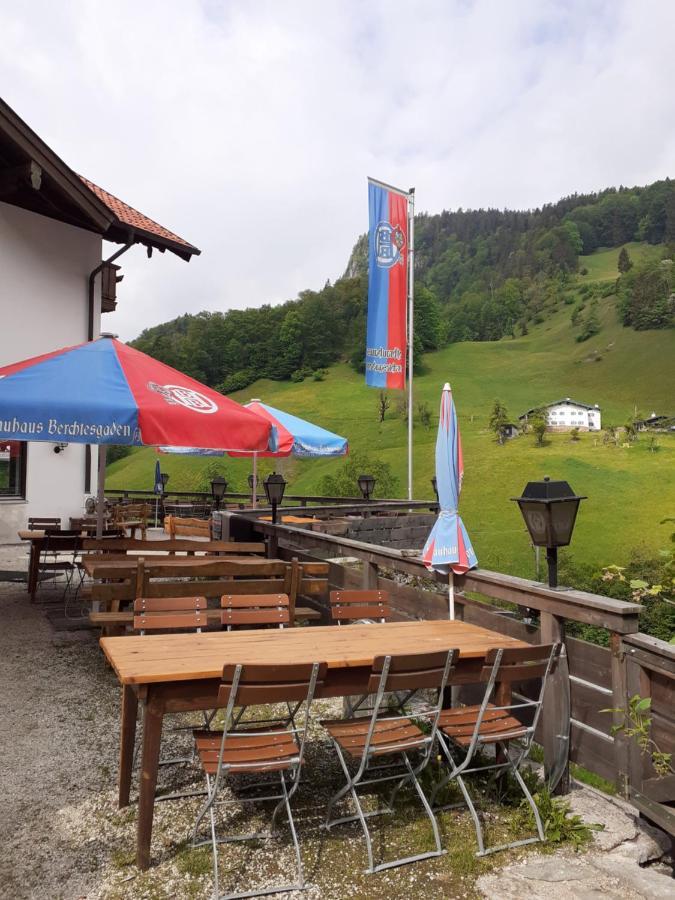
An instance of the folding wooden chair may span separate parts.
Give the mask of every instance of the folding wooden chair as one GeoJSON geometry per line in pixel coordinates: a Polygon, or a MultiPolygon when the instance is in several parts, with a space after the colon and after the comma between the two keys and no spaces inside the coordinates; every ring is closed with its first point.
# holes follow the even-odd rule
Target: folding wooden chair
{"type": "Polygon", "coordinates": [[[199,758],[206,778],[207,798],[196,819],[192,841],[194,847],[210,843],[213,848],[214,896],[220,899],[217,843],[266,839],[274,836],[278,814],[285,808],[295,852],[297,874],[295,883],[261,887],[224,895],[228,900],[303,889],[305,885],[300,849],[290,802],[299,784],[312,702],[316,691],[326,677],[326,663],[311,664],[225,665],[217,704],[225,708],[225,725],[222,732],[198,731],[194,733],[199,758]],[[238,797],[223,802],[259,803],[265,801],[277,801],[272,813],[270,831],[240,835],[217,836],[214,806],[221,793],[225,780],[232,775],[273,775],[272,779],[238,784],[238,797]],[[278,725],[258,730],[233,731],[229,726],[235,707],[264,704],[270,702],[296,703],[305,706],[304,724],[299,728],[293,723],[284,726],[278,725]],[[210,820],[210,837],[198,840],[200,824],[208,813],[210,820]],[[252,796],[240,795],[251,790],[252,796]]]}
{"type": "Polygon", "coordinates": [[[81,540],[80,533],[76,531],[55,530],[47,532],[40,546],[39,555],[37,584],[41,585],[46,581],[52,580],[55,586],[57,577],[61,574],[65,576],[65,582],[62,597],[65,598],[70,589],[73,576],[77,569],[76,560],[81,547],[81,540]]]}
{"type": "Polygon", "coordinates": [[[378,590],[335,590],[330,592],[331,619],[339,625],[354,622],[365,623],[384,622],[391,617],[389,592],[378,590]]]}
{"type": "Polygon", "coordinates": [[[60,531],[61,527],[61,518],[57,517],[28,517],[28,530],[60,531]]]}
{"type": "Polygon", "coordinates": [[[434,744],[443,700],[443,692],[459,654],[457,650],[428,653],[378,657],[374,661],[369,681],[369,694],[375,696],[372,714],[366,717],[321,721],[331,738],[346,778],[346,784],[329,800],[324,827],[329,830],[337,824],[359,820],[365,836],[368,856],[368,874],[443,854],[436,818],[420,784],[418,777],[428,764],[434,744]],[[400,789],[409,781],[415,788],[432,827],[436,849],[375,865],[367,819],[385,813],[394,813],[393,804],[400,789]],[[424,730],[406,715],[381,715],[384,693],[400,690],[424,689],[437,690],[436,702],[415,718],[426,724],[424,730]],[[384,808],[369,812],[363,812],[356,788],[380,784],[387,781],[396,781],[388,803],[384,808]],[[356,808],[356,814],[332,819],[334,805],[349,793],[356,808]],[[357,767],[351,774],[348,759],[357,767]],[[419,758],[414,766],[410,758],[416,754],[419,758]]]}
{"type": "MultiPolygon", "coordinates": [[[[335,590],[330,592],[329,598],[330,602],[331,620],[339,625],[385,623],[391,616],[389,592],[376,589],[370,590],[335,590]]],[[[368,715],[373,709],[365,705],[369,695],[344,698],[344,711],[347,716],[352,716],[357,713],[368,715]]],[[[388,695],[384,705],[392,705],[403,714],[405,705],[416,691],[410,691],[402,694],[388,695]]]]}
{"type": "MultiPolygon", "coordinates": [[[[282,629],[290,624],[290,605],[289,596],[283,592],[274,594],[257,594],[223,595],[221,599],[221,622],[230,632],[233,627],[258,628],[269,626],[282,629]]],[[[285,725],[293,721],[301,702],[294,707],[287,703],[288,716],[283,719],[285,725]]],[[[233,726],[238,727],[246,711],[246,706],[238,707],[234,715],[233,726]]],[[[256,724],[279,720],[255,719],[256,724]]],[[[207,719],[209,725],[212,721],[215,711],[207,719]]],[[[243,724],[253,724],[250,719],[243,724]]]]}
{"type": "MultiPolygon", "coordinates": [[[[141,636],[149,632],[186,631],[200,632],[207,624],[207,600],[203,597],[155,598],[137,597],[134,602],[134,612],[133,629],[141,636]]],[[[155,795],[157,801],[175,799],[188,796],[200,796],[203,791],[192,791],[188,792],[174,792],[155,795]]],[[[175,765],[194,761],[194,754],[184,757],[176,757],[159,761],[160,766],[175,765]]],[[[173,731],[193,731],[194,724],[174,726],[173,731]]],[[[208,727],[208,716],[204,713],[204,724],[208,727]]]]}
{"type": "Polygon", "coordinates": [[[449,773],[435,786],[431,800],[433,806],[441,790],[452,780],[456,781],[473,820],[479,849],[476,855],[481,856],[501,850],[546,840],[538,809],[519,771],[519,767],[530,751],[541,710],[547,680],[560,649],[560,644],[547,644],[521,648],[492,649],[488,653],[479,679],[486,685],[482,703],[478,705],[445,709],[441,714],[438,727],[439,743],[450,767],[449,773]],[[533,812],[538,836],[485,848],[481,822],[464,780],[466,774],[490,771],[495,775],[507,771],[513,775],[533,812]],[[516,701],[503,705],[495,705],[492,700],[496,684],[524,682],[533,679],[541,679],[540,688],[534,700],[519,696],[516,701]],[[476,753],[487,746],[495,747],[494,760],[485,760],[476,753]],[[516,754],[509,754],[509,745],[516,746],[516,754]]]}

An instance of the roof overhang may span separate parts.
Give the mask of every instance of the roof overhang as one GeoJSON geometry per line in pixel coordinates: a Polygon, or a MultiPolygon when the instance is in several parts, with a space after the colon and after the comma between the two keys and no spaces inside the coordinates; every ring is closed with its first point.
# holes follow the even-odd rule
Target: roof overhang
{"type": "Polygon", "coordinates": [[[0,201],[100,234],[104,239],[117,243],[139,243],[162,252],[168,250],[187,261],[200,250],[111,195],[79,176],[0,98],[0,201]],[[114,200],[112,207],[106,198],[114,200]]]}

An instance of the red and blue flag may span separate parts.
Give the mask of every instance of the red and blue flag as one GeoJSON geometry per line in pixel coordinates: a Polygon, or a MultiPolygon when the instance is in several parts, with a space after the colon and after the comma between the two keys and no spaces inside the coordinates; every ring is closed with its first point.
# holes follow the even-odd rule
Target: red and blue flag
{"type": "Polygon", "coordinates": [[[369,270],[367,332],[365,365],[367,386],[394,389],[405,389],[405,377],[407,332],[406,325],[408,282],[408,218],[409,194],[369,178],[369,270]]]}

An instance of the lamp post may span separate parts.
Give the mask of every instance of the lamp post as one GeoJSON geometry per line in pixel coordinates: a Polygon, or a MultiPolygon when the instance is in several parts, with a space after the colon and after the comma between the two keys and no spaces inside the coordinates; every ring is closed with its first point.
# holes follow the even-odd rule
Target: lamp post
{"type": "Polygon", "coordinates": [[[575,494],[570,485],[565,481],[552,481],[546,475],[542,481],[534,481],[527,484],[521,497],[512,499],[518,503],[532,542],[536,546],[546,547],[549,587],[557,589],[557,547],[570,545],[580,501],[588,498],[575,494]]]}
{"type": "Polygon", "coordinates": [[[277,506],[282,502],[285,489],[287,483],[281,474],[274,472],[264,480],[263,485],[268,503],[272,506],[272,521],[275,525],[277,521],[277,506]]]}
{"type": "Polygon", "coordinates": [[[227,489],[227,480],[222,476],[215,476],[211,481],[211,493],[217,510],[221,509],[219,508],[227,489]]]}
{"type": "Polygon", "coordinates": [[[162,486],[162,495],[166,494],[166,487],[170,477],[168,473],[161,473],[160,478],[162,486]]]}
{"type": "Polygon", "coordinates": [[[372,475],[364,474],[358,475],[358,485],[365,500],[369,501],[372,493],[373,493],[376,480],[372,475]]]}

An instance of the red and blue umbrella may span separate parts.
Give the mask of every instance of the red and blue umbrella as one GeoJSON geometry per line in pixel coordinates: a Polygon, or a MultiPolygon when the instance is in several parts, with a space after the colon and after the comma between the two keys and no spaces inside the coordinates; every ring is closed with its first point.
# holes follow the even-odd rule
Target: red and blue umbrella
{"type": "Polygon", "coordinates": [[[436,445],[436,477],[440,512],[423,550],[422,559],[427,569],[449,575],[450,581],[450,618],[454,618],[454,596],[452,588],[452,573],[462,574],[477,565],[477,559],[463,523],[458,513],[458,505],[463,476],[463,461],[460,432],[450,385],[446,383],[443,389],[440,407],[439,422],[436,445]]]}
{"type": "MultiPolygon", "coordinates": [[[[271,457],[278,458],[292,456],[303,458],[332,457],[347,455],[348,451],[348,440],[321,427],[255,399],[244,406],[271,424],[275,432],[275,450],[246,452],[238,451],[223,451],[234,457],[244,456],[253,458],[253,486],[252,503],[256,503],[257,457],[271,457]]],[[[174,446],[160,448],[162,452],[192,455],[222,455],[219,452],[203,448],[195,449],[174,446]]]]}
{"type": "Polygon", "coordinates": [[[110,337],[102,337],[94,341],[62,349],[0,368],[0,439],[142,446],[159,446],[165,444],[247,451],[263,451],[275,446],[273,430],[267,421],[210,388],[166,365],[110,337]]]}
{"type": "Polygon", "coordinates": [[[99,460],[97,534],[101,534],[106,445],[159,446],[163,444],[232,449],[256,452],[275,447],[274,429],[267,421],[206,386],[168,366],[108,336],[102,336],[97,340],[61,349],[0,368],[0,440],[63,442],[101,445],[99,460]]]}

